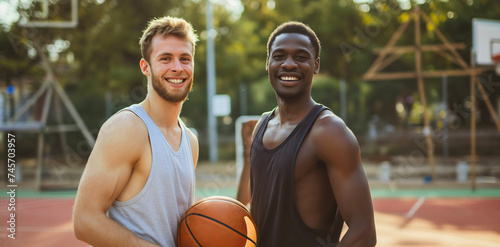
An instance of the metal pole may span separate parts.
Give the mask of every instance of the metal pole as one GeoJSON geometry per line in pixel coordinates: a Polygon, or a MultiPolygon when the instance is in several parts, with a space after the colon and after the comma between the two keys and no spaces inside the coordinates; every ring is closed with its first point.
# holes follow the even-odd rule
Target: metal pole
{"type": "Polygon", "coordinates": [[[240,116],[247,115],[247,87],[246,83],[241,83],[240,86],[240,116]]]}
{"type": "Polygon", "coordinates": [[[445,112],[445,116],[443,120],[443,148],[444,164],[448,164],[448,115],[447,94],[447,77],[445,74],[442,78],[443,96],[443,102],[442,100],[444,110],[445,112]]]}
{"type": "Polygon", "coordinates": [[[209,0],[207,0],[207,4],[206,8],[207,14],[206,13],[207,31],[207,89],[208,111],[208,128],[209,150],[209,156],[210,162],[214,163],[218,160],[217,156],[218,150],[217,144],[218,142],[217,137],[217,133],[216,118],[213,112],[213,98],[215,94],[215,69],[214,46],[214,31],[212,27],[212,8],[209,0]]]}
{"type": "Polygon", "coordinates": [[[474,51],[471,51],[471,67],[470,71],[471,71],[470,77],[471,113],[471,143],[470,147],[471,157],[470,163],[471,161],[471,190],[474,191],[476,190],[476,96],[475,85],[476,75],[474,72],[473,68],[475,68],[474,55],[474,51]]]}
{"type": "Polygon", "coordinates": [[[42,129],[38,131],[38,138],[37,159],[38,159],[37,164],[35,178],[35,186],[36,190],[41,191],[42,189],[42,181],[44,166],[45,161],[44,163],[45,155],[44,157],[45,141],[45,136],[44,129],[43,131],[42,129]]]}

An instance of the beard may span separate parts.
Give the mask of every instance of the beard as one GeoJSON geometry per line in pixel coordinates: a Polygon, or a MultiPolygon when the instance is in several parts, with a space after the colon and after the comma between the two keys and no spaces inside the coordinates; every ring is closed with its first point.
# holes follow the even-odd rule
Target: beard
{"type": "Polygon", "coordinates": [[[189,92],[192,90],[193,83],[193,79],[191,77],[191,81],[190,81],[188,86],[184,88],[184,91],[174,94],[176,93],[169,92],[165,86],[164,87],[164,82],[160,81],[156,75],[152,72],[151,71],[152,84],[153,88],[157,93],[157,94],[165,100],[171,102],[182,102],[186,100],[187,100],[189,92]]]}

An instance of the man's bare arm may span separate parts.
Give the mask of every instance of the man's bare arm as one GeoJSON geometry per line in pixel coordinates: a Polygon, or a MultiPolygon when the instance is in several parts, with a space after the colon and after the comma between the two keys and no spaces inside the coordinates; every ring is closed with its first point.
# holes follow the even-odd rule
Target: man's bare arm
{"type": "Polygon", "coordinates": [[[315,148],[319,157],[326,165],[331,186],[333,191],[341,214],[349,228],[341,241],[341,246],[347,246],[351,247],[360,246],[364,247],[376,245],[376,236],[372,203],[368,183],[361,163],[360,156],[359,145],[354,135],[339,118],[330,113],[321,117],[316,123],[312,133],[314,137],[315,148]]]}
{"type": "Polygon", "coordinates": [[[106,122],[102,127],[81,179],[74,207],[73,221],[75,234],[77,238],[94,246],[158,246],[140,238],[117,222],[107,217],[106,213],[110,206],[121,193],[129,181],[135,164],[140,161],[145,145],[149,145],[147,130],[142,121],[130,112],[125,111],[116,115],[106,122]]]}
{"type": "Polygon", "coordinates": [[[190,130],[188,129],[189,136],[191,149],[193,159],[194,167],[196,168],[199,156],[199,144],[198,139],[194,133],[190,130]]]}
{"type": "Polygon", "coordinates": [[[240,178],[237,195],[236,199],[248,207],[250,203],[251,199],[250,182],[250,154],[251,146],[256,131],[261,124],[263,119],[263,115],[257,122],[248,122],[242,126],[242,137],[244,149],[244,162],[242,172],[240,178]]]}

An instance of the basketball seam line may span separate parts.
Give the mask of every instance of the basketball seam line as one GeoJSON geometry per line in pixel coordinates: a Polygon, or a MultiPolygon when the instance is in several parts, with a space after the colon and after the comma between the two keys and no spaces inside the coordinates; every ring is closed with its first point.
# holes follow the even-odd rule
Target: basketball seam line
{"type": "Polygon", "coordinates": [[[186,225],[192,236],[199,245],[201,247],[203,246],[197,241],[197,240],[192,233],[187,222],[187,216],[194,215],[200,216],[216,222],[225,226],[231,230],[242,236],[253,243],[255,245],[256,245],[255,241],[251,239],[247,236],[241,233],[237,230],[226,224],[218,220],[208,216],[202,214],[196,213],[191,213],[187,215],[184,218],[186,225]]]}
{"type": "Polygon", "coordinates": [[[187,222],[187,216],[189,215],[184,216],[184,219],[183,219],[189,232],[192,237],[200,247],[202,247],[202,246],[198,241],[192,232],[187,222]]]}

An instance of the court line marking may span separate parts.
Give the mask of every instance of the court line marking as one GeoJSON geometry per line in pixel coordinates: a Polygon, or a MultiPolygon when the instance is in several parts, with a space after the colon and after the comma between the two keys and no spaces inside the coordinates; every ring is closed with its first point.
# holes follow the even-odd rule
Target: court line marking
{"type": "Polygon", "coordinates": [[[406,218],[412,218],[425,201],[426,200],[426,196],[420,196],[419,198],[412,207],[406,214],[406,218]]]}

